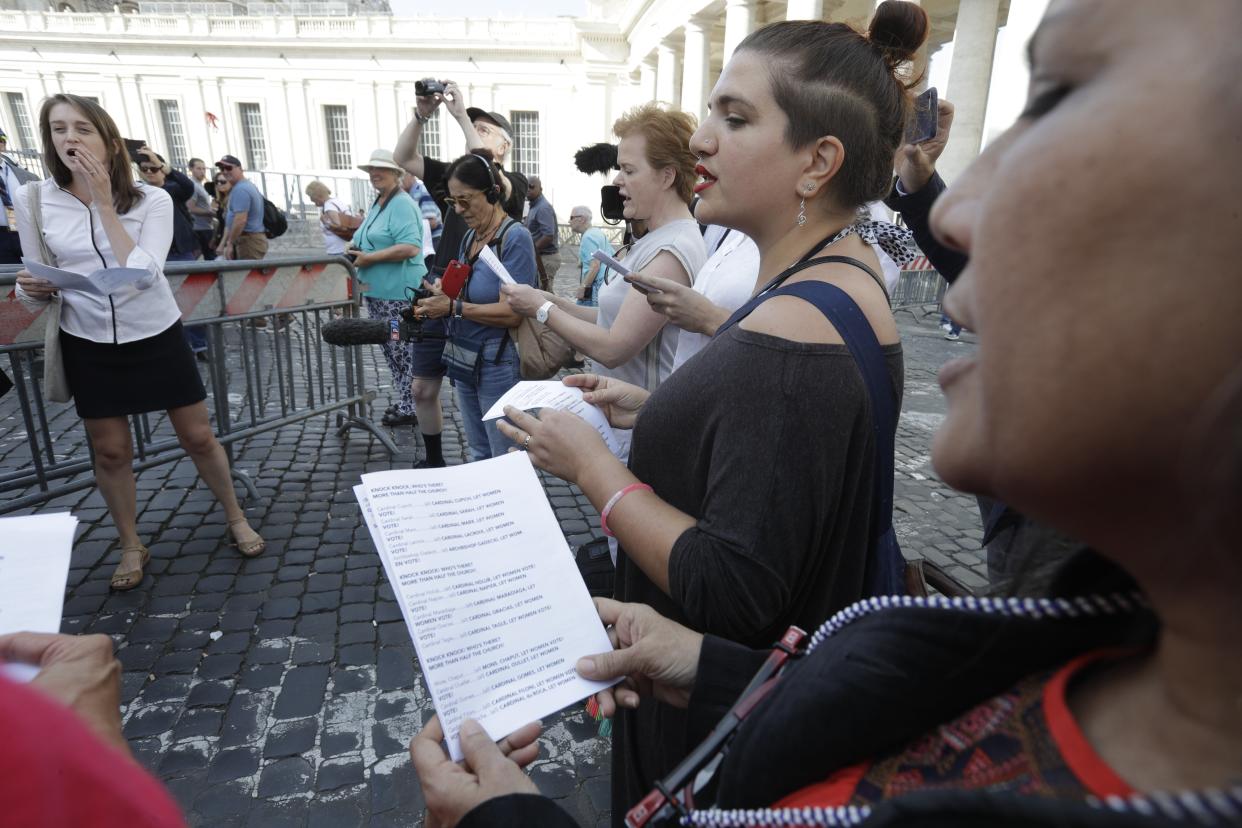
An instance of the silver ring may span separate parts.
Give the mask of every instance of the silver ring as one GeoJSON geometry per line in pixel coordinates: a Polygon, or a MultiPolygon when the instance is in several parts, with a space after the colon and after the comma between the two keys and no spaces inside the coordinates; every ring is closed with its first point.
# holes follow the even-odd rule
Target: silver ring
{"type": "Polygon", "coordinates": [[[525,439],[522,445],[522,450],[529,450],[529,446],[533,435],[528,434],[525,439]]]}

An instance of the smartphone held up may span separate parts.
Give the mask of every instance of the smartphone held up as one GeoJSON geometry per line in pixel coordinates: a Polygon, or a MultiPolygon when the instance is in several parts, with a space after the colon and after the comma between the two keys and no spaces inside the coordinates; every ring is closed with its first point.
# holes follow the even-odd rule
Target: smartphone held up
{"type": "Polygon", "coordinates": [[[938,95],[936,87],[930,87],[914,100],[912,118],[907,133],[906,138],[909,143],[918,144],[932,139],[936,134],[938,123],[938,95]]]}

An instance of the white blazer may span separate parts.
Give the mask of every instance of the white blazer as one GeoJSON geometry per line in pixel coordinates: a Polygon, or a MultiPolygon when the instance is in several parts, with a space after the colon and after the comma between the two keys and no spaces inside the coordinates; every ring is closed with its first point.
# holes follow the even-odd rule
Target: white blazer
{"type": "MultiPolygon", "coordinates": [[[[104,267],[128,267],[146,270],[148,274],[133,285],[127,286],[104,298],[79,291],[62,291],[61,328],[70,334],[97,342],[119,344],[149,338],[169,328],[181,315],[163,271],[173,234],[173,206],[171,197],[163,190],[138,182],[141,198],[126,214],[119,216],[123,228],[137,242],[125,263],[115,258],[96,205],[88,205],[50,179],[22,186],[13,200],[23,253],[27,258],[42,261],[41,251],[30,214],[29,187],[41,187],[42,227],[44,238],[59,268],[86,275],[104,267]]],[[[41,309],[47,301],[30,298],[19,286],[15,292],[22,302],[35,310],[41,309]]]]}

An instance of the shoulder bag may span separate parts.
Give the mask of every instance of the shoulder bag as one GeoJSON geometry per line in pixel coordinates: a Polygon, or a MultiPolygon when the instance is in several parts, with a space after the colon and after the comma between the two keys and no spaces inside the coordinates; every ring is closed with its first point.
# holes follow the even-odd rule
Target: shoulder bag
{"type": "MultiPolygon", "coordinates": [[[[525,380],[547,380],[563,368],[568,366],[574,361],[574,349],[564,338],[552,330],[547,325],[529,317],[523,317],[520,323],[509,331],[518,351],[521,378],[525,380]]],[[[542,261],[536,250],[534,258],[537,266],[542,274],[542,261]]],[[[497,257],[500,257],[503,244],[503,233],[497,247],[497,257]]]]}
{"type": "MultiPolygon", "coordinates": [[[[62,303],[61,296],[57,293],[51,296],[45,315],[45,326],[43,388],[44,397],[48,402],[65,403],[71,401],[72,395],[65,372],[59,334],[62,303]]],[[[57,266],[56,258],[49,248],[42,230],[41,199],[41,181],[28,185],[29,203],[35,234],[38,239],[42,261],[52,266],[57,266]]]]}

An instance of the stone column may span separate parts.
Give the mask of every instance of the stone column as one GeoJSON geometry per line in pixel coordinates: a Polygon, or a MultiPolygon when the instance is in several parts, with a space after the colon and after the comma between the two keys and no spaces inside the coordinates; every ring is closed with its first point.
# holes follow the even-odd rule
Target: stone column
{"type": "Polygon", "coordinates": [[[661,102],[672,104],[676,104],[676,81],[680,68],[679,52],[666,38],[657,48],[656,90],[655,99],[661,102]]]}
{"type": "Polygon", "coordinates": [[[711,21],[696,16],[689,19],[685,25],[685,44],[683,52],[684,65],[681,98],[681,109],[699,119],[703,117],[709,92],[709,73],[711,21]]]}
{"type": "Polygon", "coordinates": [[[952,134],[937,167],[943,178],[951,184],[978,154],[981,144],[995,48],[1000,0],[960,0],[947,90],[944,96],[956,106],[952,134]]]}
{"type": "Polygon", "coordinates": [[[726,0],[725,31],[723,47],[724,52],[723,57],[726,65],[739,43],[756,28],[756,14],[757,8],[755,0],[726,0]]]}
{"type": "Polygon", "coordinates": [[[787,7],[786,20],[823,20],[823,0],[789,0],[787,7]]]}
{"type": "Polygon", "coordinates": [[[655,58],[649,56],[640,63],[639,97],[641,103],[658,99],[657,88],[657,68],[655,58]]]}

